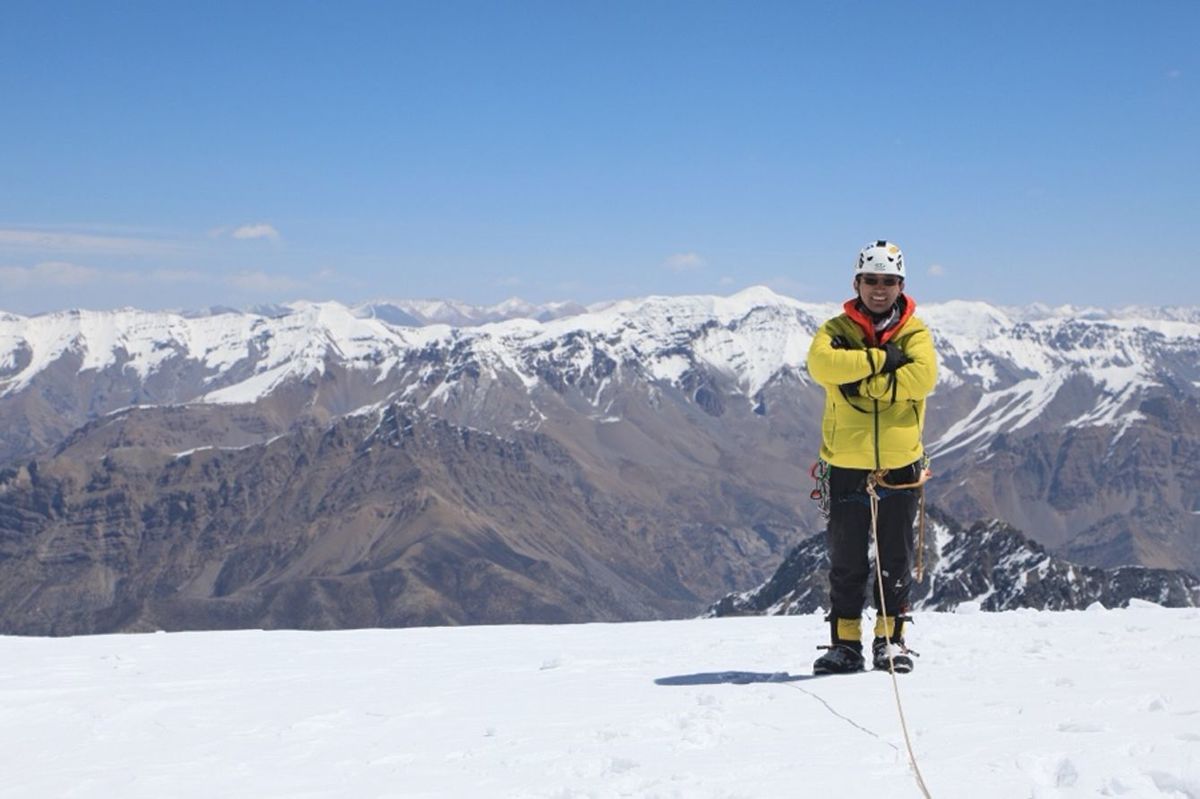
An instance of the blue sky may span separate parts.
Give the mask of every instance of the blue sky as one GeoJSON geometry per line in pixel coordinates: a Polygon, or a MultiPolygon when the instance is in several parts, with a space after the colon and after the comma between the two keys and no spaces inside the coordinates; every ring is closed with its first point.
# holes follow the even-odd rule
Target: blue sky
{"type": "Polygon", "coordinates": [[[698,2],[62,3],[5,1],[0,39],[0,308],[27,314],[68,307],[202,307],[304,299],[454,298],[482,304],[507,299],[592,301],[657,293],[729,293],[759,283],[807,301],[845,298],[856,250],[872,238],[890,238],[906,249],[909,291],[919,302],[963,298],[1010,304],[1200,304],[1194,265],[1200,208],[1200,4],[1193,2],[698,2]]]}

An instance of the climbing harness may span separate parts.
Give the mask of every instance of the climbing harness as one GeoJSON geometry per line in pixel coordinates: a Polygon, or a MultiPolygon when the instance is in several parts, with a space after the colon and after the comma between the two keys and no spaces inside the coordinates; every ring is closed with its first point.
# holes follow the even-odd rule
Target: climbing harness
{"type": "Polygon", "coordinates": [[[919,475],[915,482],[897,485],[887,483],[884,478],[885,470],[881,470],[874,473],[876,484],[890,491],[912,489],[916,489],[918,493],[919,509],[918,537],[915,570],[915,581],[919,583],[923,582],[925,541],[926,513],[925,483],[933,476],[928,455],[923,455],[920,462],[919,475]]]}
{"type": "MultiPolygon", "coordinates": [[[[871,518],[871,535],[874,548],[875,562],[880,604],[879,611],[885,620],[888,616],[884,595],[884,584],[878,537],[878,509],[879,497],[875,486],[881,486],[895,490],[911,488],[922,488],[925,482],[929,479],[930,473],[926,467],[916,483],[905,485],[889,485],[882,481],[883,471],[872,472],[867,479],[866,488],[870,498],[871,518]]],[[[892,680],[898,713],[906,746],[917,785],[926,799],[931,799],[931,795],[925,784],[917,764],[901,702],[898,683],[894,666],[894,659],[889,636],[887,650],[889,670],[892,680]]]]}
{"type": "Polygon", "coordinates": [[[822,459],[818,459],[810,469],[810,474],[815,482],[815,487],[810,493],[810,499],[818,503],[818,508],[823,518],[828,521],[830,514],[830,502],[829,483],[830,467],[829,463],[822,459]]]}

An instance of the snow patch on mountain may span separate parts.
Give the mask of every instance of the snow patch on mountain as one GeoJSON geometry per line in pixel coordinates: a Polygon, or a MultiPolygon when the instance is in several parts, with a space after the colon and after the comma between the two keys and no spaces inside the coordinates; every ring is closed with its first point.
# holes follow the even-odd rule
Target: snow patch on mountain
{"type": "Polygon", "coordinates": [[[942,437],[927,447],[932,457],[944,456],[956,450],[976,445],[980,442],[988,440],[1003,432],[1014,432],[1035,421],[1041,413],[1053,400],[1065,380],[1065,375],[1052,373],[1044,379],[1023,381],[1008,389],[992,391],[984,394],[971,412],[951,426],[942,437]]]}
{"type": "MultiPolygon", "coordinates": [[[[674,385],[696,385],[697,375],[724,376],[729,386],[751,399],[785,370],[806,381],[804,362],[814,329],[841,306],[800,302],[759,286],[728,296],[655,296],[595,305],[585,311],[543,321],[522,317],[458,327],[442,324],[414,327],[389,323],[375,305],[350,308],[334,302],[295,302],[269,313],[224,312],[196,316],[125,309],[105,312],[72,311],[29,317],[0,314],[0,397],[26,390],[42,372],[65,357],[77,358],[81,372],[115,369],[143,381],[174,361],[198,363],[207,389],[181,400],[225,404],[255,402],[293,381],[325,374],[331,364],[372,375],[377,383],[402,374],[448,384],[434,389],[437,401],[452,397],[452,384],[477,372],[490,381],[512,376],[533,393],[548,370],[590,380],[589,400],[598,407],[613,382],[632,377],[626,370],[633,367],[648,379],[674,385]]],[[[1131,316],[1073,308],[1001,308],[978,302],[956,301],[917,307],[936,339],[940,359],[939,388],[973,385],[982,390],[977,406],[930,447],[938,453],[980,444],[1001,431],[1019,429],[1042,413],[1071,376],[1084,375],[1099,388],[1099,400],[1066,422],[1073,426],[1108,425],[1127,427],[1138,419],[1136,403],[1144,388],[1162,383],[1160,360],[1169,357],[1185,363],[1200,347],[1200,314],[1187,309],[1131,310],[1131,316]]],[[[393,303],[430,318],[466,312],[460,303],[432,302],[393,303]]],[[[530,310],[516,299],[493,308],[497,316],[530,310]]],[[[1189,373],[1181,384],[1195,387],[1200,381],[1189,373]]]]}

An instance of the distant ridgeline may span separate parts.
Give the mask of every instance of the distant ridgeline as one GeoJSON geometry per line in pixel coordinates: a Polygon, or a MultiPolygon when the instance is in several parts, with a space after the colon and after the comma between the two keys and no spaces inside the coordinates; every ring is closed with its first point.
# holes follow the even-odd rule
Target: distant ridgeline
{"type": "MultiPolygon", "coordinates": [[[[29,317],[0,312],[0,632],[36,635],[217,628],[328,628],[607,621],[696,616],[718,596],[770,580],[758,593],[726,600],[728,610],[801,612],[824,604],[819,513],[807,498],[825,394],[804,367],[814,332],[841,304],[804,303],[757,286],[731,296],[649,297],[590,307],[506,304],[485,310],[449,303],[297,303],[245,312],[66,311],[29,317]]],[[[933,525],[929,584],[918,591],[924,606],[1075,607],[1140,597],[1165,604],[1195,604],[1195,580],[1162,568],[1200,573],[1200,309],[1000,308],[979,302],[918,305],[937,343],[939,373],[924,432],[937,477],[927,488],[932,502],[956,519],[1003,519],[1039,545],[996,523],[963,532],[944,516],[933,525]]]]}
{"type": "MultiPolygon", "coordinates": [[[[931,507],[927,524],[924,580],[913,587],[914,610],[952,611],[965,602],[976,602],[983,611],[998,611],[1026,608],[1050,610],[1083,610],[1096,601],[1109,608],[1126,606],[1131,599],[1145,600],[1167,607],[1200,607],[1200,579],[1188,572],[1132,566],[1104,569],[1077,565],[1049,555],[1044,548],[1001,520],[978,522],[967,529],[946,514],[931,507]]],[[[794,546],[771,579],[752,591],[728,594],[708,609],[707,616],[766,615],[800,615],[828,607],[828,560],[826,536],[820,533],[794,546]]]]}

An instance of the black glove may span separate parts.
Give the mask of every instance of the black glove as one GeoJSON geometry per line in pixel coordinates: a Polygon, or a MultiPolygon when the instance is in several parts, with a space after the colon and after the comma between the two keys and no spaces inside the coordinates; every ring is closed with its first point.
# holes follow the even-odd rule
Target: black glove
{"type": "Polygon", "coordinates": [[[849,341],[845,336],[839,335],[835,335],[831,337],[831,347],[835,349],[850,349],[851,345],[849,341]]]}
{"type": "Polygon", "coordinates": [[[893,342],[888,342],[883,348],[885,355],[884,363],[879,370],[879,374],[887,374],[895,372],[897,369],[911,362],[909,358],[900,347],[893,342]]]}
{"type": "MultiPolygon", "coordinates": [[[[859,387],[859,381],[855,381],[838,386],[841,393],[846,399],[860,396],[859,387]]],[[[849,339],[842,335],[835,335],[831,337],[830,346],[835,349],[849,349],[854,348],[849,339]]]]}

